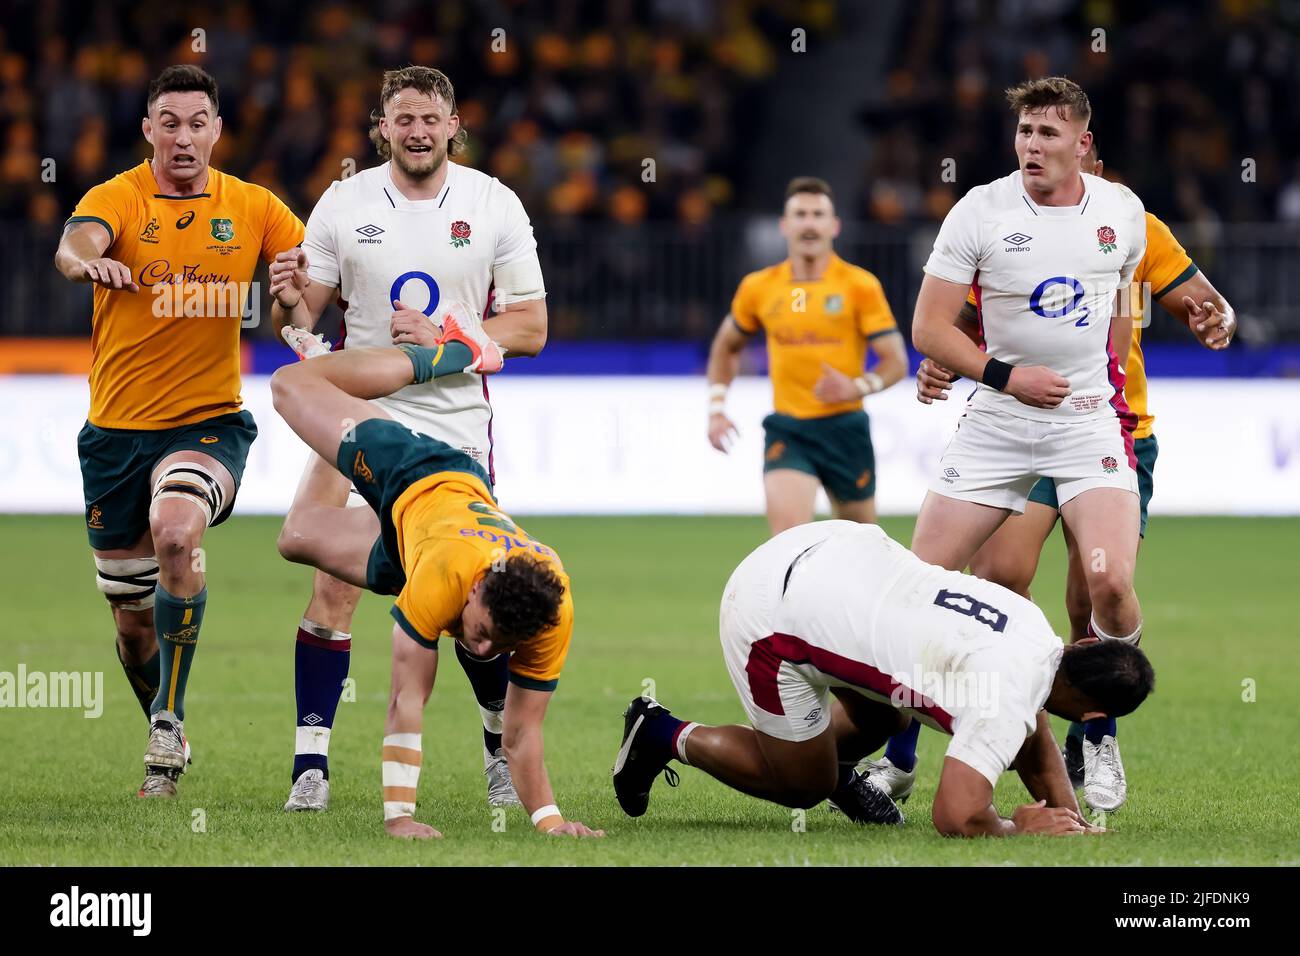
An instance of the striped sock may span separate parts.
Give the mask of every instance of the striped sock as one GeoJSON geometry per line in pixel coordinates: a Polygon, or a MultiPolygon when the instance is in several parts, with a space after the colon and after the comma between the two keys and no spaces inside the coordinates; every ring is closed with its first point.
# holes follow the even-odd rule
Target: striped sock
{"type": "Polygon", "coordinates": [[[328,780],[328,750],[330,737],[344,680],[349,670],[351,637],[349,633],[335,631],[304,618],[298,630],[295,652],[295,684],[297,711],[295,750],[292,779],[296,780],[307,769],[320,769],[328,780]]]}
{"type": "Polygon", "coordinates": [[[184,720],[184,695],[206,604],[207,592],[205,587],[192,597],[176,597],[167,592],[160,582],[156,585],[154,615],[155,629],[158,640],[160,681],[157,694],[150,707],[150,715],[166,710],[173,712],[179,720],[184,720]]]}

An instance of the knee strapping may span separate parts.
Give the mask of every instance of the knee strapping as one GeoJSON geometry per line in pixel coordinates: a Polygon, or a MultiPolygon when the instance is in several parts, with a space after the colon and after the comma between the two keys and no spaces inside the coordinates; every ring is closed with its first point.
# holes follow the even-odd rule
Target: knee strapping
{"type": "Polygon", "coordinates": [[[195,462],[176,462],[165,469],[159,476],[153,487],[153,501],[169,498],[182,498],[194,502],[205,515],[205,524],[210,526],[215,518],[221,515],[225,505],[225,493],[217,476],[203,465],[195,462]]]}
{"type": "Polygon", "coordinates": [[[159,572],[159,566],[155,556],[137,558],[113,559],[95,557],[97,572],[96,580],[97,586],[114,607],[124,610],[145,610],[153,607],[159,572]]]}

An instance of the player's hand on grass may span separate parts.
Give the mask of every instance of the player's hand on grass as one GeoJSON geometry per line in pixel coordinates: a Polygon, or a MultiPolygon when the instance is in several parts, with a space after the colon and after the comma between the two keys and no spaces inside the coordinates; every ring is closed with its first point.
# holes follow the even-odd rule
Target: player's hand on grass
{"type": "Polygon", "coordinates": [[[301,300],[303,294],[311,283],[308,273],[308,261],[304,251],[300,247],[278,253],[269,268],[270,284],[270,293],[284,309],[294,309],[301,300]]]}
{"type": "Polygon", "coordinates": [[[569,820],[546,832],[550,836],[569,836],[577,838],[601,838],[605,836],[605,830],[593,830],[577,820],[569,820]]]}
{"type": "Polygon", "coordinates": [[[84,262],[85,277],[90,281],[110,289],[128,291],[134,293],[139,292],[139,287],[133,280],[129,267],[118,261],[108,258],[97,258],[84,262]]]}
{"type": "Polygon", "coordinates": [[[390,321],[390,332],[394,345],[405,344],[413,344],[426,347],[435,347],[441,330],[422,312],[408,307],[398,300],[393,301],[394,312],[390,321]]]}
{"type": "Polygon", "coordinates": [[[947,392],[951,387],[956,377],[954,373],[925,357],[918,368],[917,375],[917,400],[925,404],[931,404],[936,400],[947,400],[947,392]]]}
{"type": "Polygon", "coordinates": [[[384,824],[386,832],[391,836],[406,839],[420,839],[441,838],[442,834],[431,826],[415,821],[412,817],[406,816],[385,820],[384,824]]]}
{"type": "Polygon", "coordinates": [[[1043,408],[1054,408],[1059,406],[1063,400],[1071,394],[1068,380],[1045,366],[1017,366],[1012,370],[1004,391],[1026,405],[1043,408]]]}
{"type": "Polygon", "coordinates": [[[823,361],[821,376],[814,386],[814,396],[823,403],[832,404],[861,400],[863,396],[853,379],[849,376],[823,361]]]}
{"type": "Polygon", "coordinates": [[[725,413],[718,412],[710,415],[708,427],[708,437],[711,444],[715,449],[724,453],[728,453],[738,434],[738,430],[725,413]]]}
{"type": "Polygon", "coordinates": [[[1236,318],[1232,314],[1219,312],[1213,302],[1207,300],[1202,304],[1198,304],[1189,296],[1183,296],[1183,303],[1188,311],[1189,326],[1201,344],[1213,350],[1221,350],[1228,347],[1237,326],[1236,318]]]}
{"type": "Polygon", "coordinates": [[[1088,824],[1075,810],[1057,807],[1046,807],[1046,800],[1040,800],[1036,803],[1019,806],[1013,813],[1012,820],[1019,834],[1068,835],[1087,832],[1088,824]]]}

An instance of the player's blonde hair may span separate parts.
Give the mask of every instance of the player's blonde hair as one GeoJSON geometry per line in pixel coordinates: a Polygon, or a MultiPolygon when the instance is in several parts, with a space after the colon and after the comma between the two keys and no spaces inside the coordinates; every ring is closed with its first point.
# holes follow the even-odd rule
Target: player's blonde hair
{"type": "Polygon", "coordinates": [[[1056,108],[1059,116],[1063,119],[1078,118],[1087,127],[1092,111],[1087,95],[1079,85],[1065,76],[1050,76],[1026,81],[1005,91],[1010,108],[1018,115],[1027,110],[1033,112],[1052,107],[1056,108]]]}
{"type": "MultiPolygon", "coordinates": [[[[421,66],[409,65],[400,69],[385,71],[381,88],[379,107],[371,112],[370,119],[372,123],[369,135],[379,154],[385,160],[391,160],[391,147],[380,131],[379,123],[382,118],[386,104],[403,90],[410,88],[427,95],[440,97],[447,104],[450,116],[456,113],[456,104],[454,88],[449,78],[439,69],[421,66]]],[[[457,155],[467,149],[467,131],[462,127],[449,139],[447,147],[448,155],[457,155]]]]}

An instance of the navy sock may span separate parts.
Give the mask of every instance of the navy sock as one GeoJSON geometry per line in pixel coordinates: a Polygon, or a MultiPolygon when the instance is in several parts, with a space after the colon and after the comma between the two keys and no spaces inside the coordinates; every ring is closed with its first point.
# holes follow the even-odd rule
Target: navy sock
{"type": "Polygon", "coordinates": [[[297,711],[297,731],[292,779],[296,780],[307,769],[321,769],[328,780],[328,744],[341,693],[343,681],[348,676],[351,638],[304,620],[305,627],[298,628],[295,655],[295,684],[297,711]]]}
{"type": "Polygon", "coordinates": [[[676,759],[677,755],[673,745],[678,729],[689,722],[665,712],[644,724],[645,737],[652,746],[662,749],[672,759],[676,759]]]}
{"type": "Polygon", "coordinates": [[[184,720],[185,713],[184,696],[206,604],[207,592],[205,586],[193,597],[177,597],[167,592],[160,581],[156,586],[154,614],[155,630],[159,647],[159,665],[160,681],[158,691],[150,707],[151,716],[165,710],[173,712],[179,720],[184,720]]]}
{"type": "Polygon", "coordinates": [[[921,726],[917,720],[913,719],[905,730],[891,737],[886,748],[885,757],[896,767],[905,772],[911,772],[915,765],[917,743],[921,726]]]}
{"type": "Polygon", "coordinates": [[[484,745],[489,754],[495,754],[501,747],[502,717],[508,685],[509,653],[502,653],[493,658],[485,660],[472,655],[458,642],[454,642],[456,657],[469,680],[476,700],[479,706],[484,729],[484,745]]]}
{"type": "Polygon", "coordinates": [[[1079,721],[1071,721],[1067,736],[1070,738],[1076,738],[1082,741],[1085,733],[1085,727],[1083,723],[1079,721]]]}
{"type": "Polygon", "coordinates": [[[1084,733],[1087,740],[1095,746],[1100,744],[1103,737],[1108,735],[1113,737],[1117,736],[1117,721],[1112,718],[1097,718],[1084,722],[1084,733]]]}

